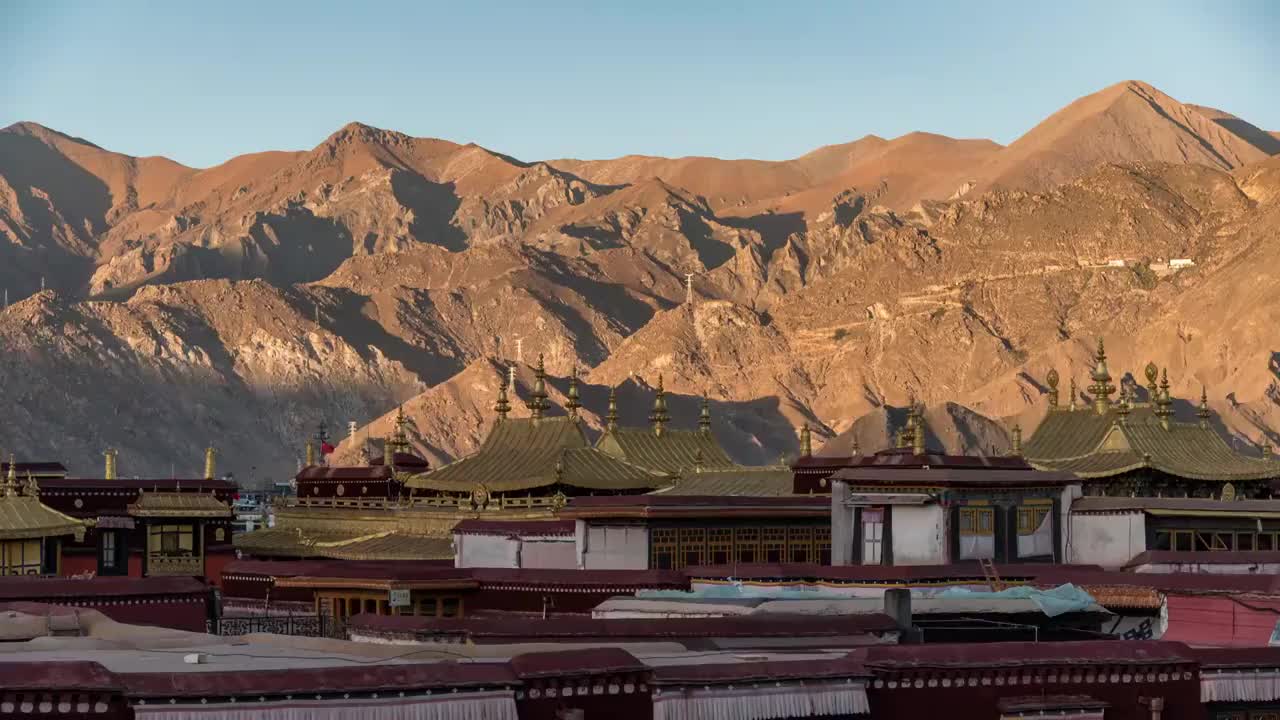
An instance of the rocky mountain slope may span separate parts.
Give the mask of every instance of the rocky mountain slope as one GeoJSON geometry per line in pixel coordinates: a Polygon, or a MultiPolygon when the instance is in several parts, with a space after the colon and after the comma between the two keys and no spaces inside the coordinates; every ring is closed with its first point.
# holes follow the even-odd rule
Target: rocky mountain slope
{"type": "Polygon", "coordinates": [[[132,158],[27,122],[0,130],[0,277],[10,301],[0,318],[0,372],[12,415],[0,451],[64,460],[78,473],[96,473],[101,450],[117,446],[125,474],[195,473],[210,441],[222,448],[222,466],[242,479],[289,476],[299,460],[301,440],[323,418],[337,436],[356,422],[340,453],[385,433],[402,402],[418,449],[437,463],[470,451],[484,435],[497,384],[513,362],[525,393],[536,354],[545,355],[555,399],[578,367],[589,427],[600,426],[609,387],[618,385],[625,417],[642,423],[661,373],[678,423],[693,426],[701,396],[710,396],[719,436],[742,461],[765,463],[796,450],[794,426],[806,421],[837,450],[854,442],[867,449],[884,443],[909,396],[927,402],[934,441],[957,450],[1003,450],[1011,422],[1032,428],[1042,411],[1040,379],[1051,366],[1081,382],[1096,336],[1107,338],[1116,368],[1138,373],[1148,360],[1168,366],[1175,389],[1189,399],[1205,385],[1225,430],[1246,444],[1280,427],[1280,363],[1274,341],[1280,190],[1280,145],[1272,135],[1224,111],[1183,104],[1142,83],[1122,83],[1068,105],[1009,146],[916,133],[890,140],[869,137],[780,162],[630,156],[613,160],[524,162],[487,149],[349,124],[308,152],[260,152],[201,171],[160,158],[132,158]],[[1192,259],[1189,269],[1169,269],[1171,258],[1192,259]]]}

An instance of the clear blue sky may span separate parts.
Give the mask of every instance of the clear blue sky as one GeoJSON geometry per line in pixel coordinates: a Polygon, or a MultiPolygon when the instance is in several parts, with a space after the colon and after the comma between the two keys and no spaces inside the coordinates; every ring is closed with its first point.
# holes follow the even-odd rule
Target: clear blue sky
{"type": "Polygon", "coordinates": [[[208,166],[249,151],[309,148],[351,119],[420,136],[472,141],[523,159],[615,156],[632,152],[779,159],[872,133],[890,138],[916,129],[1009,142],[1061,105],[1120,80],[1142,79],[1183,101],[1221,107],[1269,130],[1280,130],[1280,1],[988,2],[897,3],[709,2],[398,2],[95,2],[0,0],[0,126],[29,119],[124,153],[168,156],[189,165],[208,166]]]}

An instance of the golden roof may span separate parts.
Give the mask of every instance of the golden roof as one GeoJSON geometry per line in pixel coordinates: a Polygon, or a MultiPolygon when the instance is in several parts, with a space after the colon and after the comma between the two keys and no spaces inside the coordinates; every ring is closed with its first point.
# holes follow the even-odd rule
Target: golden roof
{"type": "Polygon", "coordinates": [[[1142,468],[1151,468],[1170,475],[1196,480],[1226,482],[1280,478],[1280,459],[1251,458],[1238,453],[1210,426],[1204,423],[1173,422],[1159,416],[1159,406],[1135,405],[1130,408],[1111,409],[1101,414],[1092,409],[1051,411],[1023,448],[1023,456],[1036,469],[1072,472],[1083,478],[1103,478],[1142,468]]]}
{"type": "Polygon", "coordinates": [[[793,495],[793,471],[787,466],[775,467],[740,467],[727,470],[717,470],[698,472],[681,477],[673,486],[659,490],[652,494],[694,496],[726,496],[775,497],[793,495]]]}
{"type": "Polygon", "coordinates": [[[212,494],[195,492],[163,491],[142,491],[136,502],[128,506],[129,515],[137,517],[208,518],[230,518],[233,514],[231,508],[212,494]]]}
{"type": "Polygon", "coordinates": [[[19,485],[11,470],[0,484],[0,540],[27,539],[73,535],[79,540],[83,538],[85,527],[83,522],[55,510],[42,503],[38,496],[38,484],[29,477],[25,485],[19,485]]]}
{"type": "Polygon", "coordinates": [[[451,538],[413,535],[392,531],[369,533],[335,530],[305,530],[295,527],[286,528],[277,527],[261,529],[235,536],[233,543],[242,552],[257,556],[324,558],[347,560],[431,560],[452,559],[454,555],[451,538]]]}
{"type": "Polygon", "coordinates": [[[496,492],[518,491],[558,484],[587,489],[618,490],[656,488],[665,483],[662,474],[625,461],[590,446],[578,423],[566,417],[503,419],[496,424],[477,452],[433,471],[411,477],[406,483],[408,487],[457,492],[470,492],[479,485],[496,492]]]}

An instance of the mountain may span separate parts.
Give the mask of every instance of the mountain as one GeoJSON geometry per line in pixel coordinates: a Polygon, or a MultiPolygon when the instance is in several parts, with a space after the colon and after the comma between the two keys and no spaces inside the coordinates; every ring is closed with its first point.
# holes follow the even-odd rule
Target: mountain
{"type": "Polygon", "coordinates": [[[677,425],[693,426],[702,396],[710,398],[718,435],[739,461],[765,463],[796,451],[795,426],[807,422],[835,451],[883,444],[911,396],[926,401],[934,441],[956,451],[1003,451],[1013,421],[1030,431],[1043,411],[1041,379],[1050,367],[1081,381],[1097,336],[1107,339],[1115,368],[1136,373],[1149,360],[1168,367],[1177,392],[1195,398],[1205,384],[1224,431],[1250,443],[1280,428],[1280,383],[1267,329],[1273,328],[1275,237],[1280,224],[1280,150],[1272,135],[1224,111],[1179,102],[1147,85],[1130,81],[1075,101],[1009,145],[914,132],[891,140],[870,136],[783,161],[628,156],[611,160],[522,161],[482,147],[348,124],[307,152],[257,152],[202,170],[158,158],[133,158],[28,122],[0,130],[0,275],[10,303],[0,315],[0,373],[13,415],[3,450],[63,460],[77,473],[96,472],[101,450],[117,446],[125,473],[196,472],[210,441],[223,449],[221,465],[242,479],[291,476],[305,436],[324,418],[352,459],[361,441],[385,435],[402,403],[416,449],[437,464],[472,450],[487,430],[497,384],[512,361],[525,393],[537,354],[544,355],[555,400],[578,369],[588,427],[599,430],[609,388],[618,386],[624,418],[642,424],[661,374],[677,425]],[[1169,258],[1190,258],[1194,266],[1171,271],[1169,258]]]}

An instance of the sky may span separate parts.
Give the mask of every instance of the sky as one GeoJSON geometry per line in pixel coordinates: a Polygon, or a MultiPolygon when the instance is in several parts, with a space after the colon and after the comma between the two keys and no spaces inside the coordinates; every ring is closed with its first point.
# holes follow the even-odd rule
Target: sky
{"type": "Polygon", "coordinates": [[[351,120],[425,137],[477,143],[523,160],[614,157],[630,153],[782,159],[870,134],[892,137],[918,130],[1008,143],[1069,101],[1125,79],[1144,80],[1180,100],[1224,109],[1268,130],[1280,130],[1280,6],[1271,0],[1054,2],[676,2],[635,0],[583,2],[294,2],[283,0],[188,2],[0,0],[0,127],[26,119],[131,155],[163,155],[195,167],[211,166],[248,151],[308,149],[351,120]]]}

